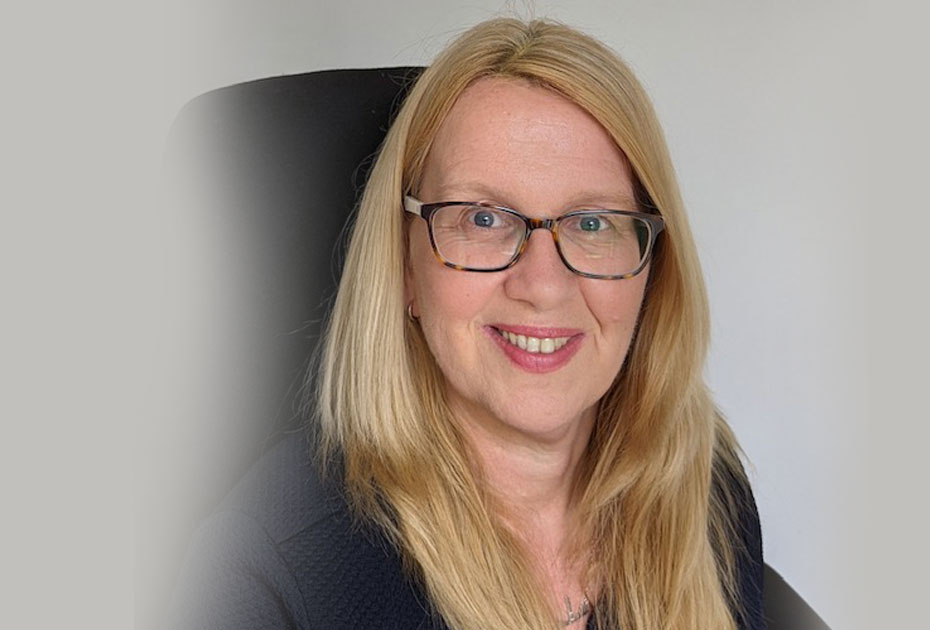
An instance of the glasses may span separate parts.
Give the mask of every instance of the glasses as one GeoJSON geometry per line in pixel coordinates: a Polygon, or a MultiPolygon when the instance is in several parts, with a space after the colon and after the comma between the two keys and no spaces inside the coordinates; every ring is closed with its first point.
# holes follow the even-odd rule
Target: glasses
{"type": "Polygon", "coordinates": [[[426,220],[432,247],[439,260],[447,266],[458,270],[482,272],[500,271],[515,265],[525,250],[526,243],[534,229],[545,229],[550,231],[561,259],[572,272],[585,277],[604,279],[628,279],[640,273],[646,267],[658,235],[664,228],[664,220],[660,215],[621,210],[580,210],[569,212],[553,219],[538,219],[527,217],[512,209],[479,202],[451,202],[424,203],[410,196],[404,198],[405,210],[426,220]]]}

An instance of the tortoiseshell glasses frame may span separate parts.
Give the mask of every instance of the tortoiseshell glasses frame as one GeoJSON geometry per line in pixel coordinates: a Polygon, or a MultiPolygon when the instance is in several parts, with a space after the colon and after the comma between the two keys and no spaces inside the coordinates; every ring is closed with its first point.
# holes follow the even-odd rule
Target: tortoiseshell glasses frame
{"type": "MultiPolygon", "coordinates": [[[[607,279],[627,279],[636,276],[645,268],[653,253],[657,237],[665,227],[664,220],[659,214],[624,210],[598,209],[572,211],[551,219],[540,219],[528,217],[511,208],[481,202],[449,201],[425,203],[409,195],[404,198],[404,210],[427,221],[429,237],[432,249],[438,260],[446,266],[457,270],[479,272],[496,272],[510,268],[520,260],[533,230],[544,229],[550,232],[561,260],[570,271],[585,278],[607,279]],[[484,210],[491,211],[490,217],[506,218],[516,228],[515,220],[523,223],[523,230],[512,235],[512,241],[504,252],[499,263],[480,266],[466,265],[446,257],[437,241],[433,221],[441,209],[455,206],[476,211],[484,210]],[[559,228],[567,223],[581,225],[590,224],[596,228],[600,227],[602,218],[606,226],[611,221],[624,220],[636,226],[636,241],[639,256],[633,268],[617,273],[598,273],[578,267],[570,261],[571,255],[567,256],[560,238],[559,228]]],[[[604,258],[600,255],[593,258],[604,258]]]]}

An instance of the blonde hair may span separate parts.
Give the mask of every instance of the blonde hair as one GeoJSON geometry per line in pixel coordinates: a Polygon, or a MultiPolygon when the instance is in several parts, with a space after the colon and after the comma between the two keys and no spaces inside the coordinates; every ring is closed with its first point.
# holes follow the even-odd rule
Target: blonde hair
{"type": "Polygon", "coordinates": [[[655,253],[637,333],[620,373],[603,399],[577,485],[578,506],[587,530],[578,533],[579,544],[595,551],[586,578],[600,586],[595,612],[601,625],[639,629],[735,629],[731,606],[739,606],[734,576],[739,539],[734,528],[744,479],[735,438],[714,406],[701,376],[709,337],[707,298],[694,245],[663,136],[648,97],[628,67],[609,48],[569,27],[549,22],[494,19],[470,29],[451,44],[416,82],[388,133],[361,201],[323,351],[318,392],[322,462],[342,462],[347,495],[356,513],[376,523],[400,550],[410,572],[425,588],[436,610],[451,628],[554,628],[559,627],[522,546],[498,517],[443,397],[443,378],[418,327],[404,315],[405,229],[402,196],[417,189],[433,138],[456,99],[474,80],[488,76],[521,79],[557,92],[587,111],[604,127],[629,160],[639,188],[664,218],[667,226],[655,253]]]}

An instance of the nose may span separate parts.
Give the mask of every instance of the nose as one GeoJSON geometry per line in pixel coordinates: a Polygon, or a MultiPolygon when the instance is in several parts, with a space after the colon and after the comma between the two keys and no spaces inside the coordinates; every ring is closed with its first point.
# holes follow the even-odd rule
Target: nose
{"type": "Polygon", "coordinates": [[[576,276],[566,267],[557,250],[553,232],[547,229],[533,229],[528,239],[522,255],[515,265],[508,270],[504,288],[508,297],[531,304],[537,310],[544,310],[552,308],[563,301],[576,284],[576,276]]]}

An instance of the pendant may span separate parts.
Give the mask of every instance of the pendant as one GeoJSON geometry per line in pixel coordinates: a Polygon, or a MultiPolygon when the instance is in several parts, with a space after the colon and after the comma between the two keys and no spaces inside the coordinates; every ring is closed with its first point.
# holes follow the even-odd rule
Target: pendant
{"type": "Polygon", "coordinates": [[[581,619],[591,611],[591,606],[587,597],[583,596],[582,602],[578,611],[573,611],[571,605],[569,597],[565,596],[565,600],[567,615],[566,620],[563,624],[563,626],[569,626],[581,619]]]}

